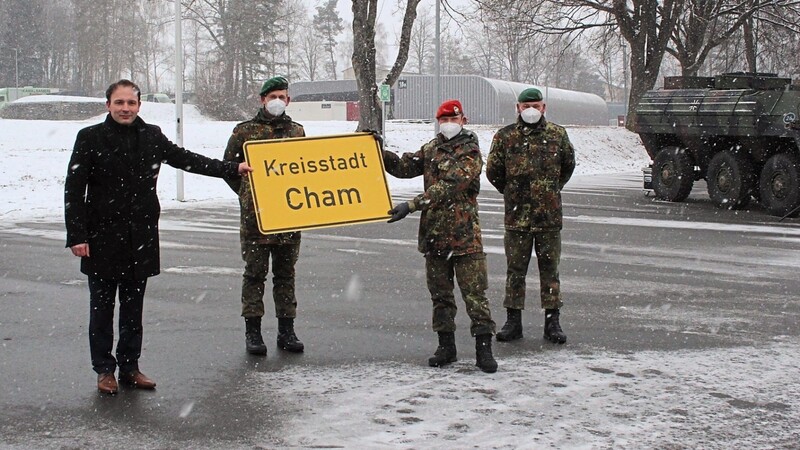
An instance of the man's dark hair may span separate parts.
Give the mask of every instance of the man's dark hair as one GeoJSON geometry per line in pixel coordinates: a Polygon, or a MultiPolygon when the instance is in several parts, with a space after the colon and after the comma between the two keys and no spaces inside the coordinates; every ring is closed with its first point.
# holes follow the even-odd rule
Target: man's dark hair
{"type": "Polygon", "coordinates": [[[121,87],[129,87],[133,88],[137,95],[137,100],[141,101],[141,90],[136,84],[129,80],[125,79],[122,79],[114,83],[109,86],[106,91],[106,98],[108,102],[110,102],[110,98],[114,91],[121,87]]]}

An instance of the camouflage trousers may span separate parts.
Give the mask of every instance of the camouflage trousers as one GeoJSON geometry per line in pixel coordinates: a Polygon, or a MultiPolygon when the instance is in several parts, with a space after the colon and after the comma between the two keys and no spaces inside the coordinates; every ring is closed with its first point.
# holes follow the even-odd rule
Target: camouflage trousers
{"type": "Polygon", "coordinates": [[[272,259],[273,287],[273,298],[275,306],[275,313],[277,318],[295,318],[297,304],[295,294],[295,265],[299,257],[300,243],[282,244],[259,244],[245,241],[242,245],[242,257],[246,264],[243,276],[241,301],[242,305],[242,316],[248,318],[263,317],[265,313],[263,300],[265,288],[265,282],[268,274],[270,257],[272,259]]]}
{"type": "Polygon", "coordinates": [[[456,328],[455,319],[457,308],[454,296],[454,275],[457,280],[466,309],[471,321],[471,335],[494,334],[495,324],[491,317],[488,301],[485,295],[485,291],[488,287],[488,279],[485,253],[476,253],[467,255],[450,257],[434,255],[426,255],[427,284],[433,304],[433,312],[432,327],[434,332],[454,332],[456,328]]]}
{"type": "Polygon", "coordinates": [[[504,302],[504,308],[524,309],[526,290],[526,277],[533,251],[535,251],[538,263],[541,301],[541,308],[546,309],[560,308],[563,304],[561,300],[559,272],[558,268],[561,254],[561,231],[535,232],[525,232],[506,230],[504,240],[507,266],[506,292],[504,302]]]}

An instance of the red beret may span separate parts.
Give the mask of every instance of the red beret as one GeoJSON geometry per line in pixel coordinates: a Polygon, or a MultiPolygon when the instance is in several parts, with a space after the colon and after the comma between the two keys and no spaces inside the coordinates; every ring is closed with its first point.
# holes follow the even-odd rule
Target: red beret
{"type": "Polygon", "coordinates": [[[447,100],[442,103],[437,110],[435,118],[437,119],[444,116],[453,116],[462,115],[464,111],[460,101],[453,99],[451,100],[447,100]]]}

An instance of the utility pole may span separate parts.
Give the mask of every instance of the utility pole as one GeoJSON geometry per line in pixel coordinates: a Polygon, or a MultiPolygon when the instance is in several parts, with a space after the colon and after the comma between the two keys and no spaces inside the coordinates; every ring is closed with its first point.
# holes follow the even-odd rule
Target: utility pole
{"type": "MultiPolygon", "coordinates": [[[[175,59],[175,90],[176,138],[176,144],[181,147],[183,146],[183,126],[182,119],[183,113],[182,109],[183,77],[183,58],[181,17],[181,4],[180,0],[175,0],[175,59]]],[[[177,191],[176,196],[178,201],[184,201],[184,174],[182,170],[178,169],[176,173],[176,185],[177,191]]]]}
{"type": "MultiPolygon", "coordinates": [[[[433,107],[435,112],[436,109],[442,101],[441,94],[441,47],[440,24],[440,6],[441,0],[436,0],[435,19],[435,34],[436,38],[435,43],[435,102],[433,107]]],[[[438,120],[434,120],[434,127],[435,134],[438,134],[439,128],[438,120]]]]}
{"type": "Polygon", "coordinates": [[[628,68],[627,47],[626,42],[623,40],[621,44],[623,56],[623,88],[625,121],[627,124],[628,110],[629,105],[628,82],[628,68]]]}
{"type": "MultiPolygon", "coordinates": [[[[18,48],[13,48],[13,49],[15,53],[15,86],[18,90],[19,86],[19,79],[18,58],[18,52],[19,52],[18,48]]],[[[18,91],[17,95],[19,95],[18,91]]]]}

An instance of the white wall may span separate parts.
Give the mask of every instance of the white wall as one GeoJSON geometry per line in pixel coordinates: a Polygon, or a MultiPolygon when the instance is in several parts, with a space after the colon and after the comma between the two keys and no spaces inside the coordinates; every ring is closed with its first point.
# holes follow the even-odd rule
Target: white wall
{"type": "Polygon", "coordinates": [[[320,121],[333,120],[342,121],[347,120],[347,102],[342,101],[340,102],[290,102],[286,109],[286,113],[294,120],[299,122],[306,121],[320,121]]]}

